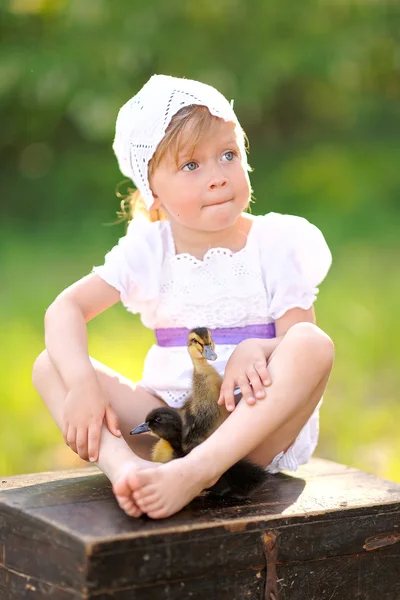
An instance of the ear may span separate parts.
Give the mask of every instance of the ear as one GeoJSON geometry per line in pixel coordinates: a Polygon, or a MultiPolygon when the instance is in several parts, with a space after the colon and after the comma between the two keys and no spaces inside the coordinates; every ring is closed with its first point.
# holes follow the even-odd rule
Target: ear
{"type": "Polygon", "coordinates": [[[154,202],[150,208],[152,210],[157,210],[161,209],[162,205],[160,198],[155,194],[153,193],[154,202]]]}

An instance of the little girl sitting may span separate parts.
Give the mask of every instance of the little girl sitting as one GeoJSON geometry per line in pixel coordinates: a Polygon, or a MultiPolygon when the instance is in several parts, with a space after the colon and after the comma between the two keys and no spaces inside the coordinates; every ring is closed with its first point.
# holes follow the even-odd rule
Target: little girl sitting
{"type": "Polygon", "coordinates": [[[254,217],[246,212],[251,194],[244,133],[229,102],[216,89],[196,81],[155,74],[120,110],[117,121],[114,148],[122,173],[131,178],[138,189],[132,201],[134,215],[126,233],[94,271],[62,292],[45,312],[45,351],[35,360],[33,382],[63,434],[64,440],[81,458],[95,462],[113,483],[113,490],[122,509],[131,516],[167,517],[181,509],[239,459],[247,457],[272,473],[294,469],[310,460],[318,441],[319,408],[333,362],[333,342],[316,324],[313,306],[318,291],[316,286],[325,278],[332,257],[321,232],[304,218],[274,213],[254,217]],[[152,440],[147,435],[130,437],[129,433],[154,408],[167,405],[179,410],[190,393],[192,365],[186,346],[188,330],[199,326],[211,328],[218,358],[214,365],[223,377],[219,404],[225,403],[231,413],[217,431],[185,457],[163,465],[149,462],[152,440]],[[129,312],[140,314],[143,325],[155,331],[156,341],[146,358],[142,380],[136,384],[88,356],[86,323],[120,300],[129,312]],[[235,396],[239,391],[242,396],[235,409],[235,396]]]}

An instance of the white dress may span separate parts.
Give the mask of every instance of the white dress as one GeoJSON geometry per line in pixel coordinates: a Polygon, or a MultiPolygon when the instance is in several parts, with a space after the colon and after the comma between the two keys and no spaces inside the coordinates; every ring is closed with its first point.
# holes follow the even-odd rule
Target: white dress
{"type": "MultiPolygon", "coordinates": [[[[150,222],[140,216],[130,223],[126,234],[106,256],[104,264],[92,270],[120,292],[121,301],[129,312],[139,313],[143,324],[150,329],[207,327],[213,329],[272,323],[290,309],[296,307],[308,309],[314,304],[318,291],[317,286],[325,277],[331,264],[331,253],[320,230],[305,219],[297,216],[271,213],[254,218],[245,246],[237,253],[223,248],[211,248],[201,261],[189,254],[176,254],[169,221],[150,222]]],[[[182,407],[190,392],[193,368],[186,346],[164,347],[153,345],[146,356],[142,381],[138,383],[153,392],[174,408],[182,407]]],[[[298,465],[308,461],[318,442],[319,405],[289,450],[275,458],[268,470],[274,473],[283,469],[295,470],[298,465]]],[[[236,346],[227,344],[216,344],[218,359],[212,364],[223,376],[226,363],[236,346]]]]}

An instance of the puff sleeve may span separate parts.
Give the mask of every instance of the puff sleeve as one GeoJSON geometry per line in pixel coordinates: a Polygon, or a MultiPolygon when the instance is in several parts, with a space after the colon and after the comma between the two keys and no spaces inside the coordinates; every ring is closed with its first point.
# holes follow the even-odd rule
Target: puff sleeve
{"type": "Polygon", "coordinates": [[[309,309],[315,301],[318,293],[318,286],[324,279],[331,265],[332,257],[329,248],[321,231],[307,220],[300,217],[275,213],[271,213],[264,217],[262,264],[268,299],[268,316],[275,320],[283,316],[289,309],[296,308],[309,309]]]}
{"type": "Polygon", "coordinates": [[[94,267],[91,271],[98,275],[105,281],[119,291],[122,304],[126,307],[129,312],[138,313],[142,303],[155,300],[158,295],[163,249],[162,244],[162,237],[159,231],[158,222],[152,224],[145,218],[137,217],[129,224],[126,235],[119,240],[118,244],[107,253],[103,265],[94,267]]]}

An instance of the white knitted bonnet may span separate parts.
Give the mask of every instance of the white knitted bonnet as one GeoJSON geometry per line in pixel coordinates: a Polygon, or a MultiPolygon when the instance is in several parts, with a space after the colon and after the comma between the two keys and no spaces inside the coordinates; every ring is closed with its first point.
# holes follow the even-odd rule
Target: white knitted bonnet
{"type": "MultiPolygon", "coordinates": [[[[231,105],[225,97],[213,87],[197,81],[163,75],[153,75],[137,94],[121,107],[117,118],[115,136],[113,147],[121,172],[131,179],[140,192],[149,210],[154,200],[149,186],[148,175],[148,165],[158,145],[161,141],[172,118],[183,107],[194,105],[206,106],[211,114],[226,121],[232,121],[238,124],[238,120],[231,105]]],[[[244,148],[240,147],[245,162],[246,156],[244,148]]]]}

